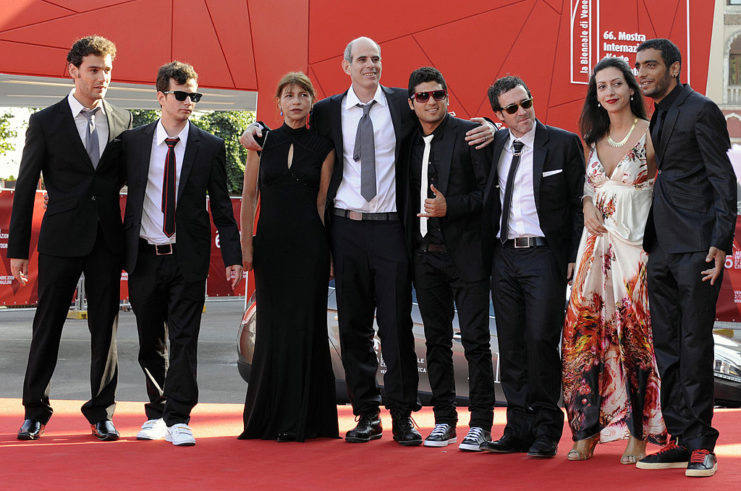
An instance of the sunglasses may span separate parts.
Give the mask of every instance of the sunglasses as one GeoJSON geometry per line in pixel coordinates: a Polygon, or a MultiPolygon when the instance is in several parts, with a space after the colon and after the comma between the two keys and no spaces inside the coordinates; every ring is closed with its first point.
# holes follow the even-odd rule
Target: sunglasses
{"type": "Polygon", "coordinates": [[[514,103],[500,109],[500,110],[505,112],[511,115],[515,114],[518,110],[518,106],[520,106],[524,109],[528,109],[532,107],[533,103],[533,97],[522,101],[518,104],[519,103],[514,103]]]}
{"type": "Polygon", "coordinates": [[[421,103],[427,102],[431,96],[437,101],[443,100],[447,95],[447,90],[444,89],[440,90],[419,92],[412,94],[411,98],[421,103]]]}
{"type": "Polygon", "coordinates": [[[190,97],[191,101],[195,103],[199,102],[203,95],[204,94],[198,93],[190,93],[183,91],[175,90],[177,91],[166,91],[162,92],[166,95],[169,94],[173,94],[177,101],[185,101],[186,97],[190,97]]]}

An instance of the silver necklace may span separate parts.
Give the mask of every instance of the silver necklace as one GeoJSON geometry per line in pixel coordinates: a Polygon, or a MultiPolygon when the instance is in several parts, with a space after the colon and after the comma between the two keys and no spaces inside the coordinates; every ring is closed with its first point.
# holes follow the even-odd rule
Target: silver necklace
{"type": "Polygon", "coordinates": [[[621,147],[626,144],[634,129],[637,123],[638,118],[634,118],[633,124],[630,129],[626,135],[621,141],[617,142],[612,139],[610,135],[608,135],[607,141],[610,146],[617,148],[621,147]]]}

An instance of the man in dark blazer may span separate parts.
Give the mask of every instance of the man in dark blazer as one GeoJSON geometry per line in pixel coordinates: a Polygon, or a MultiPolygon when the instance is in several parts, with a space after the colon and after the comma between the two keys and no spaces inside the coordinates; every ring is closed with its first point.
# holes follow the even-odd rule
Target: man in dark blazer
{"type": "Polygon", "coordinates": [[[419,126],[402,144],[402,159],[409,170],[409,201],[405,215],[405,228],[413,262],[414,284],[424,327],[427,350],[427,369],[433,396],[435,427],[424,441],[424,446],[441,447],[457,441],[456,427],[457,421],[455,383],[452,353],[454,304],[457,308],[461,338],[468,364],[470,407],[470,429],[459,445],[460,450],[480,451],[480,444],[490,440],[493,420],[494,386],[488,319],[489,272],[484,268],[481,244],[481,217],[482,199],[491,158],[490,147],[478,150],[468,145],[465,139],[466,133],[478,125],[449,115],[447,85],[441,73],[433,67],[421,67],[410,75],[407,101],[419,120],[419,126]]]}
{"type": "Polygon", "coordinates": [[[730,146],[725,118],[715,103],[679,82],[681,55],[677,47],[667,39],[652,39],[638,46],[636,65],[641,91],[655,100],[656,108],[650,123],[651,136],[656,154],[658,173],[655,183],[653,198],[644,236],[644,248],[649,254],[647,273],[649,300],[656,357],[661,379],[661,406],[666,425],[672,439],[666,447],[638,462],[636,467],[649,469],[674,467],[685,468],[686,475],[692,477],[712,476],[718,466],[713,451],[719,432],[711,426],[713,411],[713,325],[726,254],[731,254],[736,218],[736,179],[726,152],[730,146]]]}
{"type": "Polygon", "coordinates": [[[157,99],[162,109],[161,118],[156,122],[121,134],[122,154],[127,175],[128,195],[124,219],[125,267],[129,274],[130,300],[136,317],[140,343],[139,362],[145,374],[149,403],[144,406],[147,419],[136,438],[147,440],[165,439],[179,446],[195,445],[195,439],[189,426],[190,413],[198,398],[196,371],[197,342],[205,297],[205,282],[209,269],[211,233],[207,204],[219,233],[221,253],[226,267],[226,277],[234,289],[242,276],[242,263],[238,229],[227,190],[224,141],[194,126],[188,119],[201,95],[197,91],[197,75],[192,66],[175,61],[160,67],[157,78],[157,99]]]}
{"type": "Polygon", "coordinates": [[[585,167],[582,146],[577,135],[557,128],[546,126],[536,120],[531,93],[523,81],[516,77],[508,76],[498,80],[489,88],[488,95],[495,114],[509,127],[497,133],[494,140],[492,166],[484,197],[483,238],[486,257],[493,258],[491,286],[498,333],[501,381],[508,405],[506,426],[502,438],[483,445],[486,450],[499,453],[526,452],[533,457],[554,457],[563,427],[563,412],[558,406],[561,385],[560,336],[564,318],[567,281],[571,278],[583,225],[582,200],[585,167]]]}
{"type": "Polygon", "coordinates": [[[67,56],[68,68],[75,85],[68,97],[30,117],[14,198],[7,250],[13,276],[22,284],[27,283],[29,249],[35,192],[41,174],[48,193],[48,205],[42,222],[38,244],[38,304],[33,322],[33,332],[23,389],[25,420],[18,433],[18,440],[35,440],[41,435],[53,412],[49,401],[50,383],[56,363],[62,330],[80,275],[85,274],[88,311],[88,324],[91,335],[91,399],[82,406],[82,412],[91,424],[93,434],[102,440],[117,440],[118,434],[111,420],[114,410],[118,368],[116,344],[120,281],[123,251],[119,193],[121,180],[118,162],[109,143],[132,124],[132,118],[128,112],[111,105],[103,100],[111,79],[112,62],[117,50],[112,42],[100,36],[89,36],[75,42],[67,56]]]}

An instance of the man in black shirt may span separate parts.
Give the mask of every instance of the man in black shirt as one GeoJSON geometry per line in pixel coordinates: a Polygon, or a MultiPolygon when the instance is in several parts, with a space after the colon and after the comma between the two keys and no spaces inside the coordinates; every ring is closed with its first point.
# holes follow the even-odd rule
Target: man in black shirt
{"type": "Polygon", "coordinates": [[[480,451],[480,445],[489,440],[493,419],[494,394],[492,360],[488,322],[488,275],[483,263],[480,230],[480,220],[483,190],[487,182],[489,155],[488,149],[476,150],[465,141],[465,133],[478,125],[449,115],[447,87],[442,74],[433,67],[421,67],[411,74],[408,87],[409,105],[419,120],[419,127],[406,140],[402,155],[409,160],[410,176],[409,204],[406,219],[407,240],[413,256],[414,282],[425,331],[427,351],[427,367],[433,398],[435,428],[424,442],[424,446],[441,447],[457,441],[456,430],[455,385],[452,356],[454,304],[457,308],[463,347],[469,364],[470,430],[459,446],[461,450],[480,451]]]}
{"type": "Polygon", "coordinates": [[[731,253],[736,217],[736,186],[734,173],[726,153],[730,145],[725,119],[715,103],[679,82],[681,55],[677,47],[667,39],[653,39],[642,43],[637,50],[636,65],[641,91],[654,100],[657,107],[649,125],[658,167],[653,198],[644,236],[644,248],[649,254],[647,269],[648,291],[656,358],[662,382],[661,401],[663,416],[672,439],[668,445],[637,463],[638,469],[686,468],[686,476],[693,477],[713,476],[718,466],[713,451],[719,432],[711,426],[713,411],[713,329],[715,310],[726,255],[731,253]]]}

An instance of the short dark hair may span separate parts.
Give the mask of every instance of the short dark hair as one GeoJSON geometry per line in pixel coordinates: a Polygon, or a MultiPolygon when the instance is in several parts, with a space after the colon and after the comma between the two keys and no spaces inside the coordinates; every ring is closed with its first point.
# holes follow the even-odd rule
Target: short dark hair
{"type": "Polygon", "coordinates": [[[410,99],[415,92],[415,87],[420,84],[427,82],[436,82],[440,84],[443,89],[447,90],[447,86],[443,76],[440,71],[433,67],[425,66],[417,69],[412,72],[409,79],[408,90],[408,95],[410,99]]]}
{"type": "Polygon", "coordinates": [[[598,62],[594,68],[589,80],[588,90],[582,110],[579,122],[579,128],[585,142],[590,146],[604,136],[609,131],[610,121],[606,109],[599,106],[597,97],[596,74],[604,69],[612,67],[620,70],[628,86],[635,93],[631,96],[630,107],[633,115],[642,119],[646,119],[646,115],[643,98],[637,82],[628,64],[622,58],[608,57],[598,62]]]}
{"type": "Polygon", "coordinates": [[[91,35],[82,38],[75,41],[67,55],[67,62],[79,68],[84,57],[91,54],[99,56],[111,55],[111,59],[114,59],[116,55],[116,47],[113,42],[99,35],[91,35]]]}
{"type": "Polygon", "coordinates": [[[198,76],[192,65],[178,61],[173,61],[161,66],[158,71],[156,82],[157,91],[162,92],[168,91],[170,86],[170,79],[174,79],[177,84],[184,84],[191,80],[197,81],[198,76]]]}
{"type": "Polygon", "coordinates": [[[499,103],[498,98],[500,95],[513,89],[521,85],[526,91],[529,98],[532,97],[530,90],[521,78],[514,76],[505,76],[495,81],[488,89],[487,94],[492,108],[495,112],[503,110],[499,103]]]}
{"type": "Polygon", "coordinates": [[[679,84],[680,82],[681,64],[682,62],[681,57],[681,53],[676,45],[670,40],[663,38],[658,38],[654,39],[650,39],[645,41],[638,46],[637,51],[638,52],[648,49],[655,49],[660,51],[662,56],[663,61],[667,69],[668,70],[673,63],[678,62],[680,63],[680,71],[675,78],[679,84]]]}

